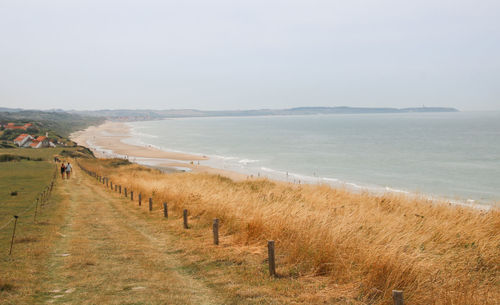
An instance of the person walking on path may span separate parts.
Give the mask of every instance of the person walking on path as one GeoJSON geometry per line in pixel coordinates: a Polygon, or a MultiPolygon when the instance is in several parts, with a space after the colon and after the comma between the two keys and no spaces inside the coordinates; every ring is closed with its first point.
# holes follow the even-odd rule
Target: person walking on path
{"type": "Polygon", "coordinates": [[[61,178],[64,179],[64,175],[66,171],[66,168],[63,161],[61,164],[60,170],[61,174],[61,178]]]}
{"type": "Polygon", "coordinates": [[[68,162],[66,166],[66,173],[67,179],[70,179],[71,171],[72,171],[72,167],[70,163],[68,162]]]}

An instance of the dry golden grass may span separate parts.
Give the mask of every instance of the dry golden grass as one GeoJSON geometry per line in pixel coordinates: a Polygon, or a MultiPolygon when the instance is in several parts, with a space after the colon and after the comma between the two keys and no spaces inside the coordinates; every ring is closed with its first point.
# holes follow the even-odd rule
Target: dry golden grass
{"type": "Polygon", "coordinates": [[[213,217],[221,220],[221,233],[231,237],[234,247],[245,245],[263,245],[266,240],[274,239],[277,245],[279,273],[283,276],[304,279],[319,275],[328,276],[332,281],[332,295],[342,291],[346,298],[368,304],[389,304],[392,289],[403,289],[408,304],[497,304],[500,300],[500,235],[500,212],[496,209],[486,212],[468,208],[431,203],[424,200],[395,195],[375,196],[367,193],[357,194],[324,186],[303,185],[298,186],[264,180],[235,182],[223,177],[204,174],[164,174],[135,165],[115,167],[109,165],[110,161],[82,161],[82,165],[88,169],[109,177],[113,182],[143,195],[143,198],[152,197],[156,204],[166,201],[175,214],[187,207],[191,218],[197,219],[197,224],[208,228],[213,217]]]}

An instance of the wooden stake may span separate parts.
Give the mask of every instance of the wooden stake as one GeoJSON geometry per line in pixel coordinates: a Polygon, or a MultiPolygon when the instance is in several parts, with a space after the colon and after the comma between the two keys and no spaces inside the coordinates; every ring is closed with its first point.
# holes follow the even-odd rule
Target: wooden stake
{"type": "Polygon", "coordinates": [[[140,193],[139,192],[138,199],[139,206],[141,206],[142,202],[142,194],[140,193]]]}
{"type": "Polygon", "coordinates": [[[392,293],[394,304],[395,305],[404,305],[403,291],[401,290],[393,290],[392,293]]]}
{"type": "Polygon", "coordinates": [[[186,229],[190,228],[188,226],[188,220],[187,215],[188,217],[188,213],[187,209],[184,209],[183,212],[183,216],[184,228],[186,229]]]}
{"type": "Polygon", "coordinates": [[[37,210],[38,206],[39,199],[37,197],[36,202],[36,204],[34,216],[34,222],[36,223],[37,210]]]}
{"type": "Polygon", "coordinates": [[[164,217],[167,218],[168,218],[168,207],[166,202],[163,203],[163,207],[164,217]]]}
{"type": "Polygon", "coordinates": [[[149,211],[152,211],[153,209],[153,204],[151,196],[149,199],[149,211]]]}
{"type": "Polygon", "coordinates": [[[275,263],[275,244],[273,240],[269,240],[271,241],[268,241],[268,252],[269,268],[270,276],[276,276],[275,263]]]}
{"type": "Polygon", "coordinates": [[[16,215],[14,215],[15,221],[13,231],[11,242],[10,248],[9,255],[10,256],[12,252],[12,250],[15,234],[17,224],[18,216],[16,215]]]}
{"type": "MultiPolygon", "coordinates": [[[[125,186],[124,191],[124,196],[127,197],[127,189],[125,186]]],[[[131,193],[132,193],[132,192],[131,191],[131,193]]]]}
{"type": "Polygon", "coordinates": [[[130,191],[130,197],[132,202],[134,200],[133,197],[134,194],[133,191],[130,191]]]}
{"type": "Polygon", "coordinates": [[[219,245],[219,219],[215,218],[213,221],[213,235],[214,243],[215,245],[219,245]]]}

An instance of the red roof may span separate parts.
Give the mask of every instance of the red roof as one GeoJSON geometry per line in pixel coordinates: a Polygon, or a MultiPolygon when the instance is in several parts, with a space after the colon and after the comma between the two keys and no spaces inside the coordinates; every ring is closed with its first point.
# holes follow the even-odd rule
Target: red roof
{"type": "Polygon", "coordinates": [[[28,123],[22,126],[16,126],[15,123],[9,123],[3,126],[8,129],[21,129],[26,130],[33,125],[30,123],[28,123]]]}
{"type": "Polygon", "coordinates": [[[48,138],[44,136],[40,136],[38,137],[37,137],[36,141],[40,142],[45,140],[48,138]]]}
{"type": "Polygon", "coordinates": [[[28,136],[30,135],[27,134],[22,134],[18,136],[14,141],[21,141],[28,136]]]}
{"type": "Polygon", "coordinates": [[[38,142],[40,141],[37,140],[33,141],[30,145],[31,147],[35,147],[40,143],[38,142]]]}

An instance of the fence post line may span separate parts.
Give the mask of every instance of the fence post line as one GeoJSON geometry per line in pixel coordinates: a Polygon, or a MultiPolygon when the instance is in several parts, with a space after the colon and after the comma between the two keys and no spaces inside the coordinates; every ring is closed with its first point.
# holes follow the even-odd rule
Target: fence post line
{"type": "Polygon", "coordinates": [[[142,195],[143,194],[139,193],[138,198],[138,203],[140,207],[142,203],[142,195]]]}
{"type": "Polygon", "coordinates": [[[45,192],[44,190],[41,194],[41,205],[44,206],[45,202],[45,192]]]}
{"type": "Polygon", "coordinates": [[[37,210],[38,206],[39,198],[37,198],[36,201],[35,211],[34,218],[34,222],[36,223],[37,210]]]}
{"type": "Polygon", "coordinates": [[[394,305],[404,305],[403,291],[401,290],[392,290],[392,294],[394,303],[394,305]]]}
{"type": "Polygon", "coordinates": [[[186,209],[184,209],[183,212],[183,218],[184,228],[186,229],[190,228],[188,226],[188,217],[187,219],[188,214],[188,210],[186,209]]]}
{"type": "Polygon", "coordinates": [[[131,201],[135,200],[133,198],[134,192],[132,191],[130,191],[130,195],[131,201]]]}
{"type": "Polygon", "coordinates": [[[163,203],[163,207],[164,217],[167,218],[168,218],[168,207],[166,202],[163,203]]]}
{"type": "Polygon", "coordinates": [[[275,263],[275,243],[273,240],[269,240],[271,241],[268,241],[268,254],[269,268],[270,276],[276,276],[275,263]]]}
{"type": "Polygon", "coordinates": [[[120,195],[122,191],[122,187],[120,184],[119,186],[119,193],[120,195]]]}
{"type": "Polygon", "coordinates": [[[17,224],[18,216],[16,215],[14,215],[15,220],[14,225],[12,237],[11,242],[10,248],[9,255],[10,256],[12,252],[12,250],[15,234],[17,224]]]}
{"type": "Polygon", "coordinates": [[[149,211],[152,211],[153,209],[153,204],[151,196],[149,199],[149,211]]]}
{"type": "Polygon", "coordinates": [[[214,243],[215,245],[219,245],[219,219],[215,218],[213,221],[213,235],[214,243]]]}

